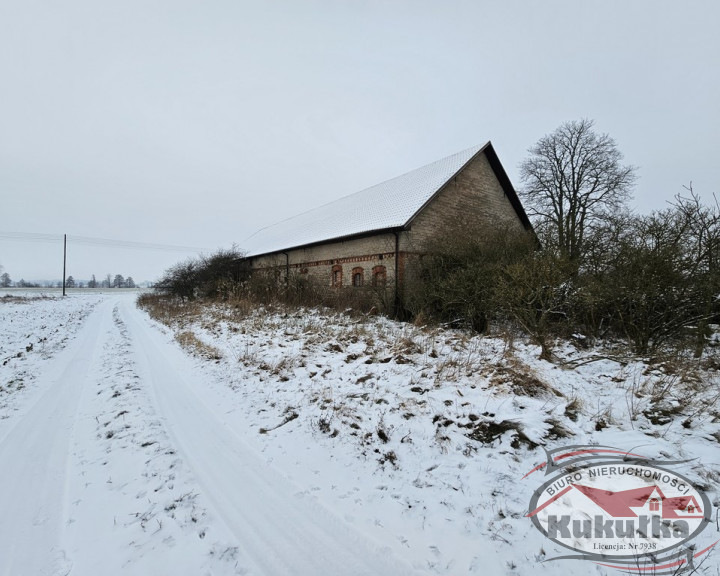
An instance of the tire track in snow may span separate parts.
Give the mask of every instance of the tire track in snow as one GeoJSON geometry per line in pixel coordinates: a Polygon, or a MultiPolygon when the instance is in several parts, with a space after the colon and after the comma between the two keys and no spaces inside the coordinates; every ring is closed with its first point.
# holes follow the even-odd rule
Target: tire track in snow
{"type": "Polygon", "coordinates": [[[4,334],[0,341],[0,443],[15,424],[15,417],[27,411],[44,392],[43,382],[37,383],[37,376],[49,367],[51,359],[73,341],[89,315],[102,297],[93,296],[86,298],[72,298],[67,300],[34,298],[14,303],[0,303],[0,324],[4,334]]]}
{"type": "Polygon", "coordinates": [[[79,415],[73,442],[72,462],[67,500],[68,526],[63,538],[72,576],[94,576],[98,574],[247,574],[248,568],[238,556],[236,545],[227,544],[232,537],[220,521],[207,514],[205,498],[198,494],[195,478],[175,450],[149,399],[148,384],[139,378],[132,356],[132,345],[126,326],[119,318],[117,304],[112,311],[112,321],[103,336],[102,348],[93,370],[92,385],[86,387],[80,402],[79,415]]]}
{"type": "Polygon", "coordinates": [[[7,435],[0,440],[0,576],[80,576],[177,573],[227,575],[248,573],[249,568],[237,557],[237,546],[228,544],[233,537],[218,519],[209,515],[196,488],[197,483],[172,446],[133,365],[129,335],[114,310],[123,297],[110,297],[97,307],[77,334],[77,338],[51,361],[37,379],[37,385],[43,392],[17,416],[7,435]]]}
{"type": "Polygon", "coordinates": [[[58,544],[62,528],[64,492],[67,469],[68,449],[75,422],[79,399],[97,354],[98,335],[106,322],[110,303],[104,302],[91,314],[75,340],[52,360],[45,371],[37,380],[37,386],[45,391],[8,432],[0,443],[0,552],[0,574],[11,576],[41,576],[67,573],[68,564],[58,544]]]}
{"type": "Polygon", "coordinates": [[[300,574],[307,576],[329,574],[336,576],[353,575],[397,575],[413,573],[410,567],[392,556],[388,550],[362,537],[346,524],[275,472],[205,405],[197,391],[202,391],[202,376],[197,376],[192,365],[180,350],[169,345],[161,334],[132,306],[124,305],[120,307],[122,319],[129,328],[135,350],[139,374],[142,379],[152,383],[157,406],[173,441],[198,480],[203,492],[212,501],[214,509],[241,543],[243,553],[259,566],[259,573],[265,576],[300,574]]]}

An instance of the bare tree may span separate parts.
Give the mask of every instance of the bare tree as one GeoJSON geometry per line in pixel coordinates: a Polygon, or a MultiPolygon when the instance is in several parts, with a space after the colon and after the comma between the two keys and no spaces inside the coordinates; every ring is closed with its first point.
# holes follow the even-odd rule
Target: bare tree
{"type": "Polygon", "coordinates": [[[704,287],[703,308],[697,319],[695,356],[700,358],[710,333],[710,323],[716,312],[717,295],[720,290],[720,272],[718,264],[720,257],[720,205],[716,197],[711,205],[703,205],[699,196],[693,191],[692,182],[685,188],[689,195],[676,195],[675,202],[671,204],[680,219],[687,224],[689,234],[683,240],[683,245],[693,263],[697,276],[696,283],[704,287]]]}
{"type": "Polygon", "coordinates": [[[545,136],[529,150],[530,156],[520,165],[521,177],[524,187],[521,194],[530,213],[540,219],[540,229],[544,223],[548,231],[546,240],[574,262],[583,255],[586,235],[591,227],[609,214],[623,207],[630,195],[630,191],[636,179],[635,168],[621,164],[622,156],[613,139],[606,134],[599,135],[593,131],[594,121],[585,119],[565,123],[552,133],[545,136]]]}

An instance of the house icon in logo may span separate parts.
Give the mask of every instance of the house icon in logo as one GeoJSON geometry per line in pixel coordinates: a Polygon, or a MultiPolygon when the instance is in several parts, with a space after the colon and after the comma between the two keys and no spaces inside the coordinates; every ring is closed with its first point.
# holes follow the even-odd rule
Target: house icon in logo
{"type": "Polygon", "coordinates": [[[608,515],[615,518],[636,518],[641,515],[646,516],[658,516],[667,520],[690,519],[704,519],[703,509],[694,496],[666,497],[658,486],[653,485],[640,488],[614,492],[578,484],[571,484],[533,511],[527,514],[528,518],[534,516],[542,510],[572,490],[578,491],[602,509],[608,515]]]}
{"type": "Polygon", "coordinates": [[[630,490],[614,492],[573,483],[573,488],[579,491],[600,507],[609,515],[616,518],[633,518],[642,515],[650,516],[655,515],[671,520],[695,518],[700,520],[704,517],[702,509],[694,496],[666,497],[658,486],[654,485],[630,490]]]}

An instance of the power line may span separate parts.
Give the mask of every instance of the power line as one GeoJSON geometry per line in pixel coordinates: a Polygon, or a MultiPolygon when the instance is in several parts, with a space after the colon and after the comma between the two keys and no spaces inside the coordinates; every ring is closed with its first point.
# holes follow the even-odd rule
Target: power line
{"type": "Polygon", "coordinates": [[[80,236],[68,235],[68,240],[73,243],[77,244],[97,246],[110,246],[123,248],[166,251],[189,252],[201,252],[205,251],[203,248],[162,244],[120,240],[114,240],[80,236]]]}
{"type": "MultiPolygon", "coordinates": [[[[130,249],[175,252],[205,252],[205,249],[197,247],[184,246],[109,239],[81,236],[67,235],[68,242],[72,244],[79,245],[103,247],[110,247],[130,249]]],[[[59,244],[63,242],[63,235],[55,234],[48,234],[24,232],[16,232],[0,231],[0,239],[15,240],[26,242],[49,243],[59,244]]]]}
{"type": "Polygon", "coordinates": [[[14,239],[22,241],[33,242],[60,243],[64,240],[62,235],[48,234],[13,232],[4,232],[0,231],[0,239],[14,239]]]}

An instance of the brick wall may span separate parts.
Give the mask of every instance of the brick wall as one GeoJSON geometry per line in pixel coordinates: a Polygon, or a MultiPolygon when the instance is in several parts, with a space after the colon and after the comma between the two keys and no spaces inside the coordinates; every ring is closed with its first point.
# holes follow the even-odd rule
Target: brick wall
{"type": "Polygon", "coordinates": [[[485,155],[480,154],[454,178],[439,193],[414,220],[400,247],[404,251],[414,253],[422,253],[431,239],[449,229],[457,230],[460,225],[465,224],[470,227],[482,222],[497,225],[517,227],[518,233],[524,232],[524,227],[498,181],[485,155]]]}
{"type": "Polygon", "coordinates": [[[292,273],[306,274],[321,284],[331,286],[333,266],[340,266],[342,270],[342,282],[344,286],[351,286],[353,269],[362,268],[364,283],[371,284],[373,268],[385,266],[388,281],[394,281],[395,263],[395,236],[391,233],[384,233],[369,237],[325,244],[308,248],[304,248],[286,251],[288,256],[279,253],[253,258],[252,265],[254,269],[263,269],[277,267],[284,269],[288,266],[292,273]]]}

